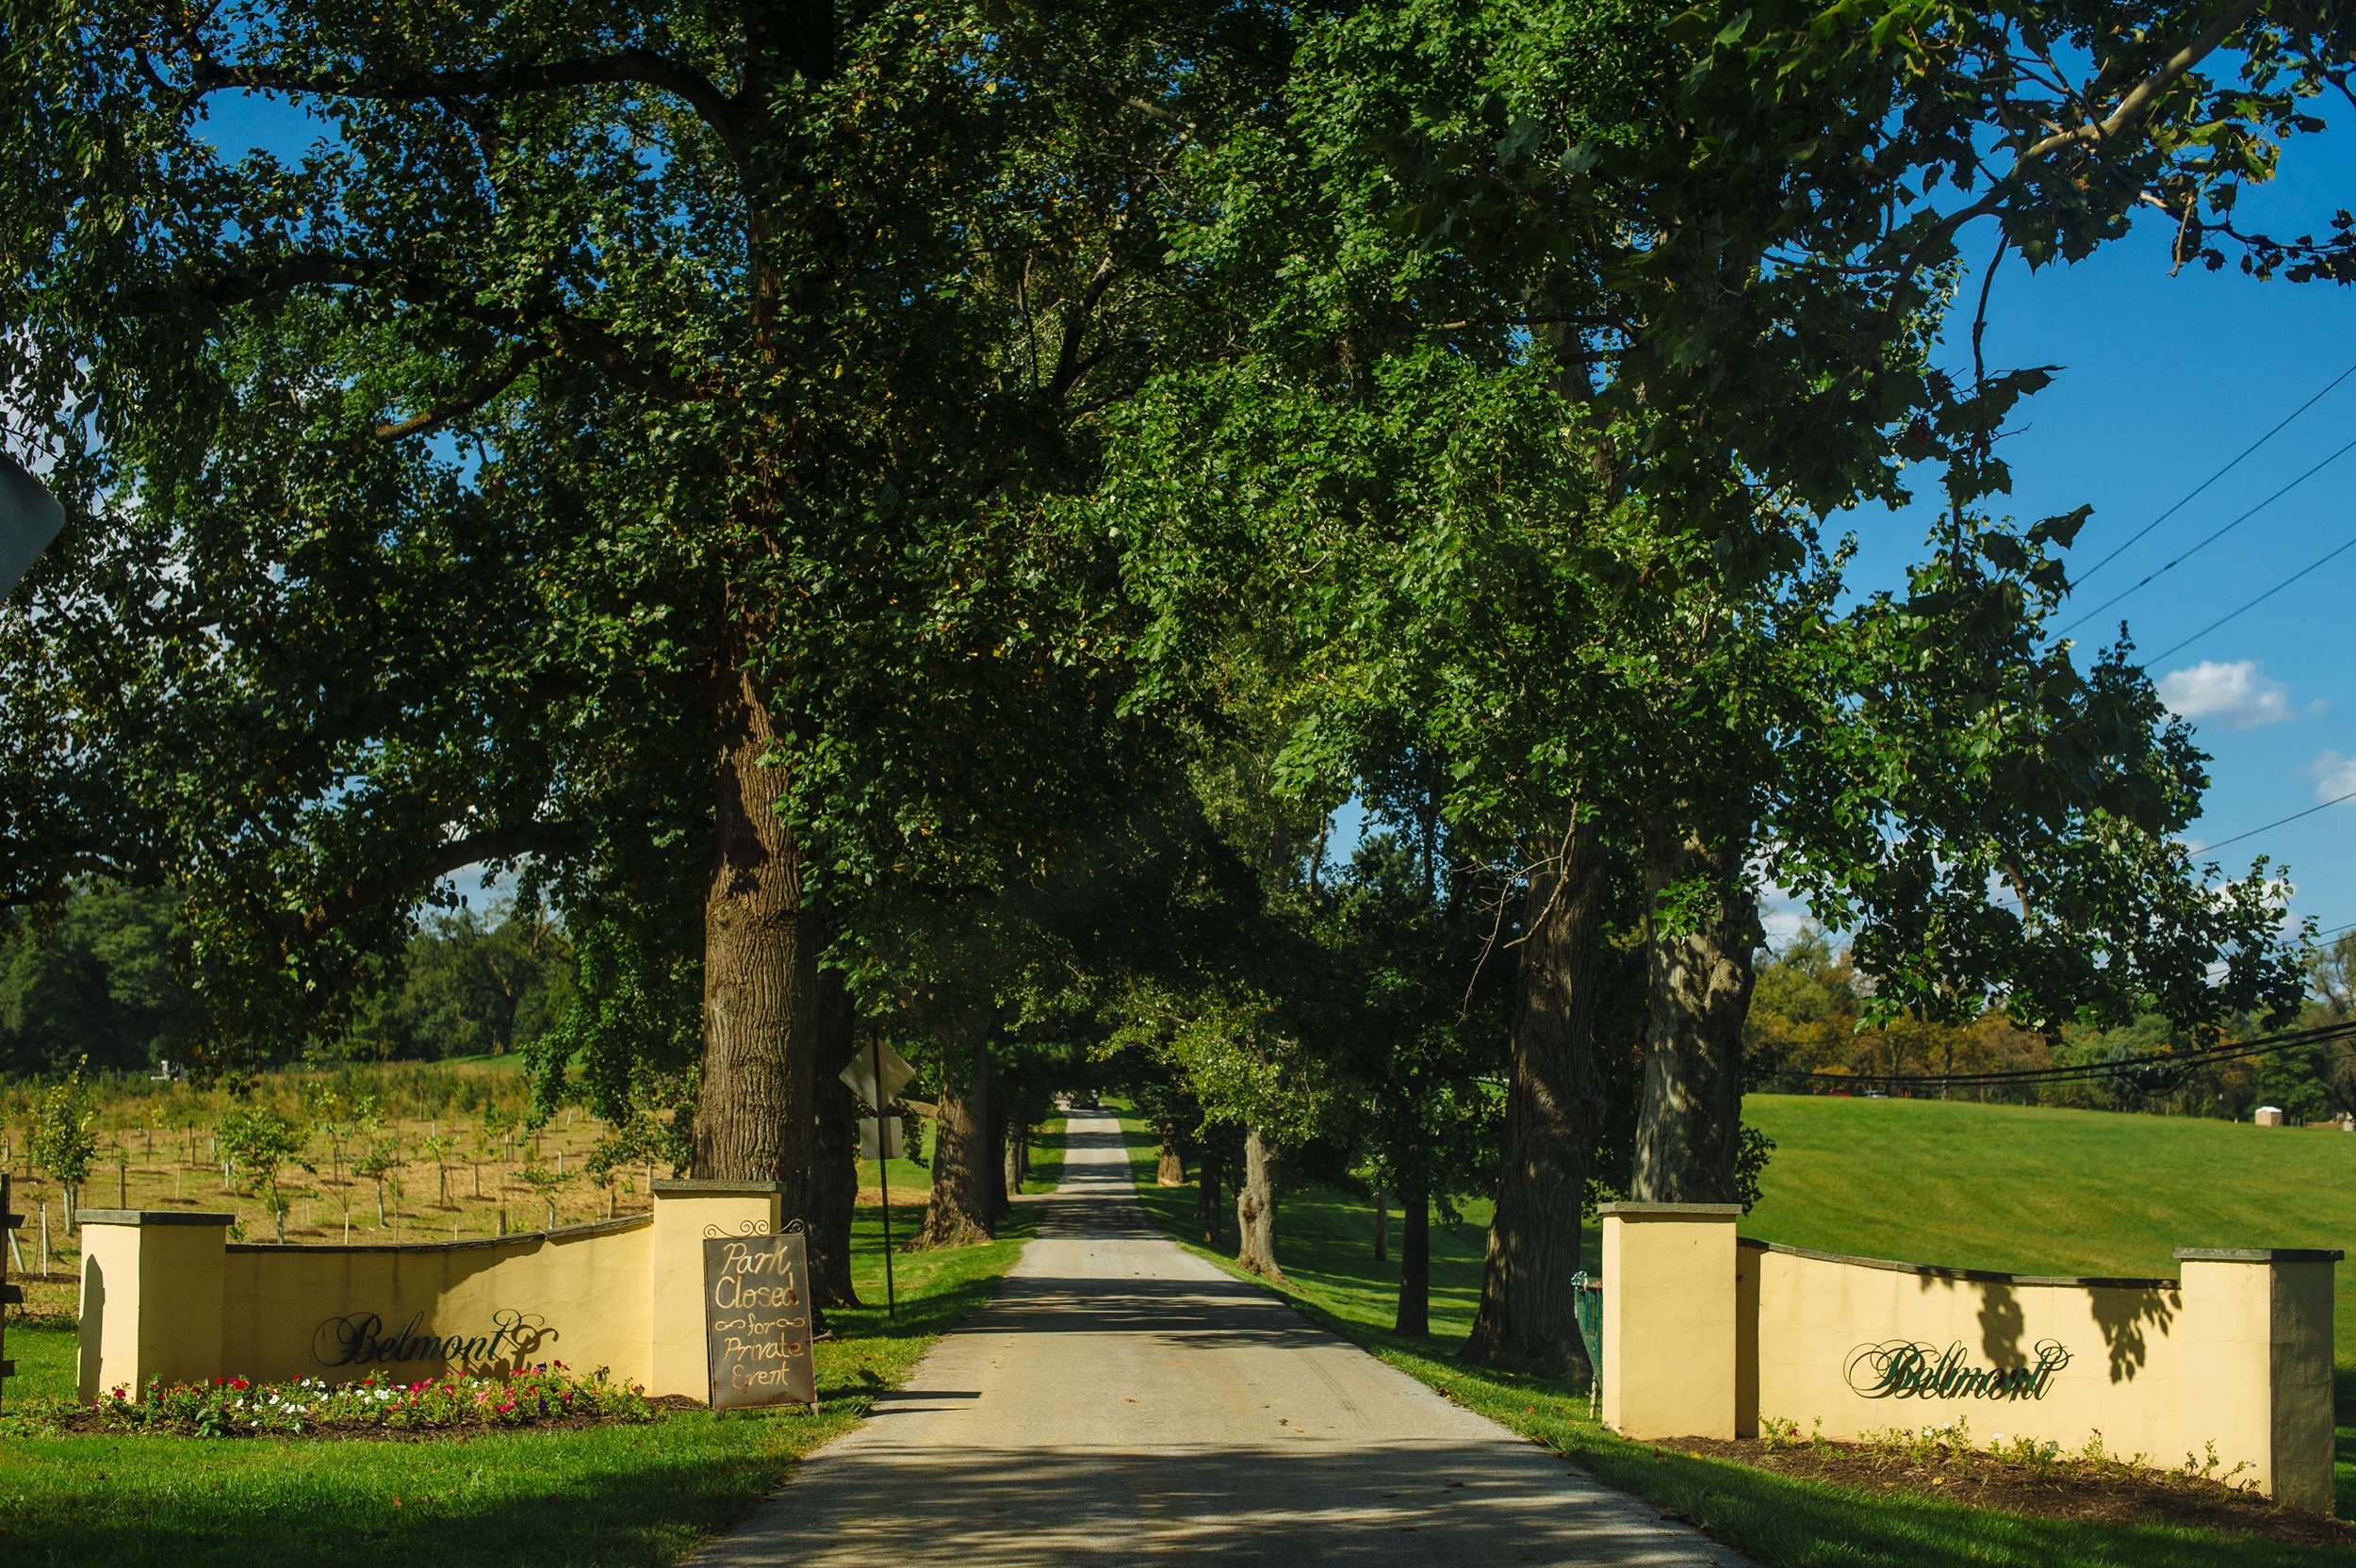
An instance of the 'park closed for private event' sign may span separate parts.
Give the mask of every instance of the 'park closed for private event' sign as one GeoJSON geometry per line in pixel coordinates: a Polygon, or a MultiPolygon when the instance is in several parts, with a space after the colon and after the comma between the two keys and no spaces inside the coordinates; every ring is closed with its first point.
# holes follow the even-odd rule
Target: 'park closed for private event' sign
{"type": "Polygon", "coordinates": [[[781,1234],[707,1237],[704,1242],[704,1298],[712,1408],[716,1410],[789,1403],[816,1405],[810,1330],[805,1237],[797,1232],[781,1234]]]}

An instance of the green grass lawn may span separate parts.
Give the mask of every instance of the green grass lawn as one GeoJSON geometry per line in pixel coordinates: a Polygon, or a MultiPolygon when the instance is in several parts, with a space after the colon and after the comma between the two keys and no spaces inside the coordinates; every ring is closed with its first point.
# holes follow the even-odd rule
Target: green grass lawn
{"type": "Polygon", "coordinates": [[[1064,1159],[1064,1138],[1066,1119],[1059,1114],[1045,1123],[1038,1139],[1033,1146],[1028,1173],[1023,1181],[1022,1190],[1029,1194],[1052,1192],[1060,1184],[1064,1159]]]}
{"type": "MultiPolygon", "coordinates": [[[[837,1338],[816,1347],[821,1413],[678,1413],[653,1424],[568,1432],[513,1432],[414,1442],[10,1435],[37,1429],[37,1420],[15,1414],[74,1393],[73,1328],[9,1324],[7,1351],[20,1365],[0,1413],[0,1560],[12,1568],[103,1562],[113,1568],[267,1568],[294,1564],[607,1565],[672,1563],[747,1511],[784,1478],[795,1460],[857,1424],[877,1392],[896,1385],[937,1335],[981,1304],[1029,1237],[1034,1217],[1019,1208],[991,1245],[894,1258],[900,1315],[884,1321],[879,1210],[862,1207],[854,1238],[855,1282],[867,1309],[829,1314],[837,1338]]],[[[921,1173],[911,1166],[910,1200],[923,1196],[921,1173]]]]}
{"type": "MultiPolygon", "coordinates": [[[[1752,1095],[1743,1115],[1777,1141],[1757,1209],[1742,1223],[1742,1233],[1801,1247],[1910,1261],[2037,1273],[2173,1276],[2177,1246],[2340,1248],[2356,1253],[2356,1135],[2333,1130],[2264,1128],[2206,1120],[1921,1101],[1752,1095]]],[[[2356,1370],[2356,1261],[2339,1268],[2335,1333],[2341,1367],[2356,1370]]]]}
{"type": "MultiPolygon", "coordinates": [[[[1752,1096],[1744,1112],[1780,1145],[1742,1233],[1817,1249],[1916,1261],[2035,1271],[2172,1274],[2174,1245],[2339,1246],[2356,1224],[2356,1136],[2130,1117],[1928,1102],[1752,1096]]],[[[2339,1560],[2339,1553],[2179,1529],[2074,1525],[1799,1480],[1621,1440],[1589,1420],[1583,1390],[1464,1367],[1455,1361],[1477,1303],[1487,1205],[1468,1205],[1460,1225],[1432,1225],[1432,1340],[1403,1340],[1388,1332],[1396,1303],[1396,1216],[1390,1264],[1371,1260],[1372,1207],[1364,1200],[1314,1188],[1284,1196],[1276,1249],[1293,1300],[1308,1316],[1512,1429],[1558,1448],[1605,1481],[1688,1517],[1768,1568],[1849,1568],[1853,1565],[2221,1565],[2254,1568],[2339,1560]]],[[[1175,1240],[1199,1242],[1194,1187],[1153,1187],[1155,1150],[1144,1124],[1124,1119],[1142,1202],[1175,1240]]],[[[2351,1337],[2342,1330],[2340,1513],[2356,1505],[2356,1433],[2349,1430],[2351,1337]]],[[[1232,1252],[1233,1214],[1222,1233],[1232,1252]]]]}

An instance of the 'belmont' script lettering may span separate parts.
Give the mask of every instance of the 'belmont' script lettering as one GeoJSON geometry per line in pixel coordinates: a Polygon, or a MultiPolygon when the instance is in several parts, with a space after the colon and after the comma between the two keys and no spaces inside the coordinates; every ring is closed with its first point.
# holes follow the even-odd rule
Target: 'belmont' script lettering
{"type": "Polygon", "coordinates": [[[1846,1379],[1854,1391],[1866,1397],[1970,1398],[2014,1399],[2044,1397],[2053,1375],[2070,1364],[2070,1355],[2059,1342],[2045,1339],[2035,1346],[2035,1364],[2009,1369],[1966,1366],[1965,1350],[1959,1341],[1942,1352],[1934,1346],[1919,1342],[1891,1341],[1859,1347],[1850,1357],[1846,1379]]]}
{"type": "Polygon", "coordinates": [[[384,1335],[380,1315],[369,1312],[327,1319],[314,1332],[314,1357],[321,1364],[330,1367],[414,1361],[457,1363],[496,1362],[504,1355],[528,1356],[550,1332],[540,1316],[502,1308],[492,1314],[495,1331],[487,1335],[441,1335],[418,1329],[422,1312],[415,1313],[396,1334],[384,1335]]]}

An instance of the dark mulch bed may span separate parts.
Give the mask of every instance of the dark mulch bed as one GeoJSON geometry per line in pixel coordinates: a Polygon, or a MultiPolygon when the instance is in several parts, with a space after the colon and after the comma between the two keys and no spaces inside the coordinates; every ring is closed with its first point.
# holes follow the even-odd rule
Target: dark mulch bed
{"type": "Polygon", "coordinates": [[[2356,1547],[2356,1524],[2276,1505],[2262,1496],[2211,1480],[2113,1463],[2091,1468],[2070,1461],[2048,1468],[1994,1459],[1985,1454],[1945,1457],[1922,1463],[1886,1449],[1832,1441],[1768,1446],[1757,1440],[1724,1441],[1691,1438],[1663,1443],[1658,1448],[1730,1461],[1764,1471],[1873,1492],[1897,1492],[2037,1517],[2096,1524],[2176,1526],[2308,1545],[2356,1547]]]}
{"type": "MultiPolygon", "coordinates": [[[[528,1431],[567,1431],[618,1425],[643,1425],[641,1418],[624,1415],[582,1415],[537,1420],[518,1426],[455,1426],[434,1428],[392,1428],[369,1422],[331,1422],[296,1432],[270,1430],[237,1431],[213,1441],[272,1440],[290,1442],[370,1440],[401,1443],[462,1441],[481,1436],[528,1431]]],[[[68,1435],[197,1437],[193,1421],[178,1427],[128,1427],[108,1421],[103,1412],[93,1407],[68,1406],[47,1414],[57,1432],[68,1435]]],[[[668,1396],[647,1400],[657,1420],[673,1412],[701,1412],[708,1407],[685,1396],[668,1396]]]]}

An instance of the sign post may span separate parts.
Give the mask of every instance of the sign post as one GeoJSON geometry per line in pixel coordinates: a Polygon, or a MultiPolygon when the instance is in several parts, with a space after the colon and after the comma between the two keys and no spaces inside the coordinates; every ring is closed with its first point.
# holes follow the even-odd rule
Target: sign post
{"type": "Polygon", "coordinates": [[[882,1202],[883,1237],[888,1317],[896,1320],[896,1298],[893,1285],[888,1172],[892,1142],[883,1110],[915,1075],[915,1070],[877,1037],[871,1037],[871,1055],[866,1061],[855,1056],[839,1077],[855,1091],[875,1117],[880,1194],[882,1202]]]}
{"type": "Polygon", "coordinates": [[[805,1235],[797,1229],[779,1234],[707,1235],[703,1242],[705,1318],[711,1406],[714,1411],[787,1403],[805,1404],[817,1413],[805,1235]]]}
{"type": "MultiPolygon", "coordinates": [[[[6,1305],[21,1304],[24,1298],[21,1286],[6,1282],[8,1270],[8,1258],[6,1251],[0,1251],[0,1382],[15,1375],[15,1364],[5,1356],[6,1305]]],[[[10,1177],[5,1172],[0,1172],[0,1242],[7,1242],[8,1250],[13,1250],[13,1235],[6,1234],[21,1225],[23,1217],[12,1211],[10,1203],[10,1177]]]]}
{"type": "Polygon", "coordinates": [[[64,515],[62,506],[37,480],[5,453],[0,453],[0,596],[11,591],[61,529],[64,515]]]}

